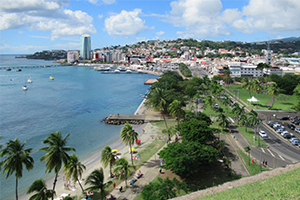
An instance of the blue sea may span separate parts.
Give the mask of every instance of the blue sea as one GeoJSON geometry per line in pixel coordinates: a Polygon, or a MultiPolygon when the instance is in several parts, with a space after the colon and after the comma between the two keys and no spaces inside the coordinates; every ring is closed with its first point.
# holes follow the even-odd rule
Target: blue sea
{"type": "MultiPolygon", "coordinates": [[[[15,58],[15,55],[0,55],[0,66],[10,67],[23,66],[28,66],[28,68],[24,68],[19,73],[14,68],[10,72],[0,68],[0,135],[4,137],[0,142],[0,144],[5,146],[6,141],[18,138],[22,142],[27,141],[27,148],[32,147],[33,151],[32,155],[35,161],[34,169],[28,172],[23,169],[23,176],[19,181],[19,194],[27,190],[27,187],[35,180],[39,178],[47,179],[50,175],[45,173],[45,164],[38,159],[45,154],[37,150],[44,146],[42,142],[51,132],[60,131],[64,137],[67,133],[71,133],[68,139],[67,145],[75,148],[78,156],[82,159],[102,150],[104,146],[111,143],[119,138],[119,134],[122,126],[108,125],[101,121],[110,114],[133,114],[140,104],[143,99],[141,94],[145,94],[150,87],[143,83],[148,78],[156,78],[155,76],[144,74],[103,74],[88,67],[68,66],[31,68],[30,66],[54,65],[51,61],[37,60],[31,60],[20,58],[15,58]],[[26,83],[29,89],[23,92],[22,87],[30,76],[34,83],[26,83]],[[52,74],[55,79],[53,80],[48,79],[52,74]]],[[[15,176],[5,179],[6,174],[1,177],[0,188],[0,199],[14,199],[15,185],[15,176]]]]}

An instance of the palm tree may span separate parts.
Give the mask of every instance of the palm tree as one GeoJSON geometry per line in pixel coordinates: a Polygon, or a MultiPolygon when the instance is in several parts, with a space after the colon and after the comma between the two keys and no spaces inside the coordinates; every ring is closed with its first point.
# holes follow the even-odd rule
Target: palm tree
{"type": "Polygon", "coordinates": [[[222,130],[224,130],[224,128],[229,126],[229,122],[226,115],[225,116],[223,112],[220,112],[218,116],[218,120],[219,122],[220,120],[219,125],[222,126],[222,130]]]}
{"type": "Polygon", "coordinates": [[[52,197],[55,193],[55,191],[53,190],[48,190],[46,186],[45,181],[43,179],[39,179],[35,181],[34,181],[30,187],[29,188],[27,192],[27,194],[34,192],[37,192],[28,199],[30,200],[47,200],[52,197]]]}
{"type": "Polygon", "coordinates": [[[248,146],[247,146],[243,149],[248,153],[249,157],[249,166],[250,164],[250,154],[251,148],[248,146]]]}
{"type": "Polygon", "coordinates": [[[257,100],[258,98],[258,94],[262,91],[262,87],[261,84],[258,79],[254,79],[252,82],[252,89],[257,95],[257,100]]]}
{"type": "Polygon", "coordinates": [[[66,153],[69,151],[74,151],[76,150],[72,147],[66,146],[67,140],[68,136],[69,137],[70,133],[69,133],[63,138],[62,139],[61,133],[58,131],[54,133],[51,133],[43,142],[43,143],[48,145],[49,146],[45,147],[42,148],[38,150],[40,151],[46,151],[46,153],[40,160],[46,163],[46,172],[51,173],[53,169],[55,173],[55,178],[53,184],[53,189],[55,192],[55,188],[57,180],[58,174],[63,164],[67,165],[69,159],[70,159],[68,154],[66,153]]]}
{"type": "Polygon", "coordinates": [[[25,165],[25,167],[28,171],[32,169],[33,168],[34,160],[30,155],[32,151],[32,148],[29,148],[25,149],[26,141],[22,144],[20,142],[17,137],[14,141],[10,140],[6,143],[6,147],[1,151],[0,157],[4,158],[0,163],[0,165],[1,169],[3,165],[3,170],[2,177],[6,171],[6,174],[7,172],[6,179],[15,172],[16,182],[15,188],[16,196],[16,200],[18,200],[18,179],[22,177],[23,173],[23,165],[25,165]]]}
{"type": "Polygon", "coordinates": [[[257,129],[257,128],[259,124],[261,121],[258,116],[258,113],[253,110],[251,110],[249,114],[249,123],[251,126],[255,126],[255,139],[256,141],[257,129]]]}
{"type": "Polygon", "coordinates": [[[109,164],[110,170],[110,175],[112,172],[112,167],[116,160],[116,158],[115,160],[116,153],[112,152],[112,150],[109,146],[105,146],[102,152],[101,158],[101,162],[104,164],[104,168],[106,168],[109,164]]]}
{"type": "MultiPolygon", "coordinates": [[[[138,134],[138,133],[133,130],[132,126],[128,123],[126,123],[122,129],[120,135],[122,144],[123,142],[127,145],[129,145],[130,150],[132,149],[132,145],[133,145],[135,140],[137,140],[138,134]]],[[[134,153],[131,153],[131,158],[132,164],[133,166],[133,156],[132,154],[134,153]]]]}
{"type": "Polygon", "coordinates": [[[276,83],[271,83],[267,88],[267,93],[273,97],[272,104],[269,108],[270,109],[272,108],[275,102],[275,98],[276,100],[275,95],[276,97],[279,93],[279,88],[278,88],[276,83]]]}
{"type": "Polygon", "coordinates": [[[81,179],[83,171],[84,170],[86,169],[85,165],[84,165],[79,161],[77,156],[73,153],[74,154],[70,155],[68,162],[65,166],[64,164],[64,171],[66,175],[67,178],[73,178],[71,179],[75,182],[77,181],[80,186],[82,190],[82,193],[84,193],[84,190],[79,180],[80,179],[81,179]]]}
{"type": "Polygon", "coordinates": [[[136,167],[133,165],[129,165],[128,161],[124,158],[120,158],[120,159],[116,161],[115,166],[116,166],[114,170],[115,173],[123,172],[122,173],[119,177],[120,180],[122,176],[123,176],[125,180],[125,184],[127,188],[127,179],[130,175],[130,169],[134,169],[135,171],[136,167]]]}
{"type": "Polygon", "coordinates": [[[210,106],[212,108],[215,103],[215,99],[211,96],[213,95],[209,95],[205,97],[205,102],[204,106],[210,106]]]}
{"type": "Polygon", "coordinates": [[[162,133],[168,133],[169,140],[170,142],[170,138],[176,133],[176,130],[174,126],[169,127],[168,129],[164,129],[163,128],[162,133]]]}
{"type": "Polygon", "coordinates": [[[103,168],[102,168],[94,170],[89,176],[88,176],[86,180],[85,185],[89,184],[90,185],[87,189],[87,190],[94,191],[100,191],[100,200],[105,200],[106,198],[107,193],[105,189],[109,187],[110,186],[112,182],[110,181],[109,181],[106,183],[104,183],[104,177],[103,168]]]}
{"type": "Polygon", "coordinates": [[[237,120],[238,120],[238,124],[239,124],[241,115],[245,113],[245,109],[244,111],[245,106],[241,107],[240,108],[238,103],[234,103],[236,104],[233,104],[233,109],[232,110],[235,115],[237,120]]]}
{"type": "Polygon", "coordinates": [[[227,112],[227,117],[228,115],[228,109],[230,102],[229,95],[224,95],[224,96],[221,100],[222,104],[225,105],[227,112]]]}
{"type": "Polygon", "coordinates": [[[173,117],[177,117],[177,118],[178,128],[180,124],[180,119],[185,116],[185,110],[182,109],[181,102],[177,101],[179,100],[175,100],[169,105],[169,109],[170,113],[173,117]]]}
{"type": "Polygon", "coordinates": [[[246,114],[242,114],[240,117],[240,121],[243,126],[245,126],[245,129],[247,133],[247,127],[250,125],[248,116],[246,114]]]}
{"type": "Polygon", "coordinates": [[[249,97],[251,97],[252,84],[252,80],[249,78],[245,78],[241,81],[243,82],[242,87],[243,89],[248,90],[249,94],[249,97]]]}
{"type": "Polygon", "coordinates": [[[164,114],[165,113],[167,112],[168,104],[167,106],[166,95],[166,90],[159,88],[155,88],[153,91],[152,89],[148,96],[148,104],[151,104],[155,109],[160,111],[165,123],[166,128],[168,128],[166,120],[164,114]]]}

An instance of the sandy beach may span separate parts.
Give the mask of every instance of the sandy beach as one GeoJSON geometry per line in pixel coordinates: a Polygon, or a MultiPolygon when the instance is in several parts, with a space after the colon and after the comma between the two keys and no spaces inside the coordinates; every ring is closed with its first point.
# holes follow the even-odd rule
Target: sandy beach
{"type": "MultiPolygon", "coordinates": [[[[103,168],[104,170],[105,180],[108,181],[109,179],[109,166],[105,170],[102,163],[100,163],[102,149],[98,149],[100,151],[81,161],[86,167],[86,169],[83,173],[82,180],[86,179],[87,177],[93,170],[103,168]]],[[[72,196],[80,196],[82,193],[81,189],[78,183],[71,182],[71,186],[69,190],[65,189],[64,184],[69,182],[65,177],[62,170],[61,170],[57,181],[55,191],[56,191],[56,195],[55,199],[62,199],[61,194],[69,194],[72,196]]],[[[142,142],[142,143],[146,141],[150,141],[150,133],[157,129],[150,124],[151,123],[146,123],[141,125],[133,125],[134,130],[139,134],[139,138],[142,142]]],[[[125,157],[130,162],[130,155],[128,152],[128,147],[123,143],[122,145],[120,138],[118,140],[112,143],[107,145],[111,147],[111,149],[118,149],[121,157],[125,157]]],[[[143,114],[148,115],[155,114],[157,113],[151,110],[147,110],[145,104],[144,106],[145,98],[137,109],[134,114],[143,114]]],[[[48,188],[52,188],[54,179],[54,172],[53,176],[45,181],[48,188]]],[[[20,194],[19,199],[22,200],[28,200],[33,194],[20,194]]],[[[84,181],[82,181],[83,188],[88,187],[84,185],[84,181]]],[[[30,185],[31,183],[27,184],[30,185]]]]}

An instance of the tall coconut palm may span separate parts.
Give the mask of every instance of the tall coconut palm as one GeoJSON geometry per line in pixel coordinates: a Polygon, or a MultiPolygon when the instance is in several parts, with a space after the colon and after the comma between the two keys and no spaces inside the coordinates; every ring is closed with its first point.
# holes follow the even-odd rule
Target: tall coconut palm
{"type": "Polygon", "coordinates": [[[273,98],[272,103],[272,105],[268,108],[270,109],[272,108],[275,102],[275,98],[276,100],[275,95],[276,97],[279,93],[279,88],[278,88],[276,83],[271,83],[267,88],[267,94],[272,95],[273,98]]]}
{"type": "Polygon", "coordinates": [[[242,83],[243,81],[242,86],[242,88],[246,90],[248,90],[249,94],[249,97],[251,97],[252,84],[252,80],[249,78],[243,78],[242,83]]]}
{"type": "Polygon", "coordinates": [[[226,114],[225,116],[223,112],[220,112],[218,116],[219,125],[223,128],[222,129],[223,131],[226,126],[226,128],[229,127],[229,123],[230,123],[228,120],[226,114]]]}
{"type": "Polygon", "coordinates": [[[25,149],[26,141],[22,144],[20,142],[17,137],[14,141],[10,140],[6,143],[6,147],[1,151],[0,156],[1,158],[5,157],[4,158],[0,163],[1,169],[3,165],[3,170],[2,177],[7,172],[6,179],[15,172],[16,181],[15,190],[16,196],[16,200],[18,200],[18,179],[22,178],[23,172],[23,164],[28,171],[32,169],[34,165],[34,160],[30,155],[32,151],[32,148],[29,148],[25,149]]]}
{"type": "Polygon", "coordinates": [[[69,137],[70,133],[68,133],[63,139],[61,133],[58,131],[54,133],[52,133],[42,142],[47,145],[49,145],[38,150],[41,151],[46,151],[46,155],[42,156],[40,160],[46,163],[46,172],[51,173],[53,169],[55,173],[55,178],[53,184],[53,189],[55,192],[55,188],[57,180],[58,174],[63,165],[67,165],[69,158],[69,156],[67,152],[76,150],[72,147],[66,146],[67,140],[68,136],[69,137]]]}
{"type": "Polygon", "coordinates": [[[260,81],[258,79],[254,79],[252,82],[252,91],[254,91],[257,95],[257,100],[258,98],[258,94],[262,91],[262,87],[260,81]]]}
{"type": "Polygon", "coordinates": [[[88,176],[86,180],[85,185],[90,185],[87,189],[87,190],[94,191],[99,191],[100,193],[100,200],[105,200],[106,198],[107,193],[106,188],[108,188],[111,184],[113,182],[109,181],[105,183],[104,182],[104,175],[103,170],[102,168],[94,170],[89,176],[88,176]]]}
{"type": "Polygon", "coordinates": [[[243,149],[248,153],[249,157],[249,164],[250,166],[250,162],[251,158],[250,156],[251,148],[249,146],[247,146],[243,149]]]}
{"type": "Polygon", "coordinates": [[[160,88],[156,88],[150,92],[147,98],[148,104],[152,105],[155,109],[160,111],[165,123],[166,128],[168,128],[168,127],[164,114],[165,113],[167,112],[168,104],[167,106],[166,95],[166,90],[160,88]]]}
{"type": "Polygon", "coordinates": [[[236,119],[238,120],[238,124],[239,124],[241,116],[241,115],[245,113],[245,106],[241,107],[240,108],[238,103],[234,103],[236,104],[233,104],[233,110],[232,110],[235,115],[236,119]]]}
{"type": "Polygon", "coordinates": [[[116,160],[115,155],[116,157],[116,153],[114,152],[112,152],[112,150],[109,146],[105,146],[103,150],[102,149],[101,161],[104,165],[104,169],[105,168],[109,165],[110,169],[110,175],[112,172],[112,167],[116,160]]]}
{"type": "Polygon", "coordinates": [[[212,95],[209,95],[205,97],[205,100],[204,107],[209,106],[212,108],[216,101],[215,102],[215,97],[214,99],[212,95]]]}
{"type": "MultiPolygon", "coordinates": [[[[120,135],[122,144],[123,142],[127,145],[129,145],[130,150],[132,149],[132,145],[133,145],[135,140],[137,140],[138,134],[138,133],[133,130],[132,126],[128,123],[126,123],[122,129],[120,135]]],[[[132,164],[133,166],[133,153],[131,153],[131,158],[132,164]]]]}
{"type": "Polygon", "coordinates": [[[227,113],[227,117],[228,115],[228,109],[230,102],[229,95],[224,95],[222,99],[221,100],[222,104],[226,107],[227,113]]]}
{"type": "Polygon", "coordinates": [[[30,187],[28,189],[27,194],[29,194],[35,192],[37,192],[28,199],[30,200],[47,200],[53,196],[54,196],[55,192],[54,190],[48,190],[46,186],[45,181],[43,179],[39,179],[35,181],[34,181],[30,187]]]}
{"type": "Polygon", "coordinates": [[[249,114],[249,122],[251,126],[255,126],[255,139],[256,141],[257,130],[259,123],[260,125],[261,120],[260,120],[257,112],[253,110],[251,110],[249,114]]]}
{"type": "Polygon", "coordinates": [[[120,180],[123,177],[125,180],[125,184],[127,188],[127,179],[130,175],[130,169],[136,170],[135,169],[137,168],[133,165],[129,165],[128,161],[124,158],[120,158],[120,159],[116,161],[115,166],[116,166],[114,170],[115,173],[123,172],[122,173],[119,177],[120,180]]]}
{"type": "Polygon", "coordinates": [[[248,116],[246,114],[242,114],[240,117],[240,121],[243,126],[245,126],[245,129],[247,133],[247,127],[250,125],[248,116]]]}
{"type": "Polygon", "coordinates": [[[169,105],[169,109],[170,113],[173,117],[177,117],[177,120],[178,126],[179,128],[181,118],[184,118],[185,114],[185,110],[182,109],[182,105],[180,101],[176,100],[175,100],[169,105]]]}
{"type": "Polygon", "coordinates": [[[81,179],[83,171],[84,170],[86,169],[85,165],[84,165],[79,161],[78,157],[74,154],[70,155],[68,162],[65,166],[64,164],[64,171],[68,179],[71,178],[75,182],[77,181],[81,188],[82,192],[83,194],[84,192],[84,190],[79,180],[80,179],[81,179]]]}

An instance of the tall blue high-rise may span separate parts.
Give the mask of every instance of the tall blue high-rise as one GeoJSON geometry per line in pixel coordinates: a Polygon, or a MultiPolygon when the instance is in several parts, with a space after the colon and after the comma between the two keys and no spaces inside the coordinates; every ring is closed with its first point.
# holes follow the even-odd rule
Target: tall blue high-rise
{"type": "Polygon", "coordinates": [[[91,39],[89,35],[87,34],[83,34],[81,37],[81,42],[80,57],[85,60],[90,60],[91,58],[91,39]]]}

